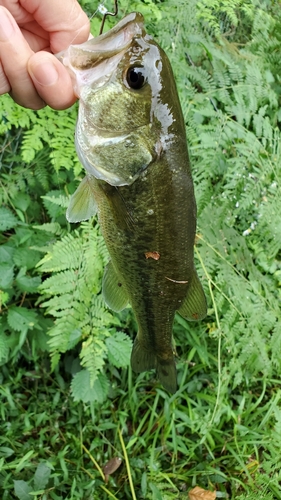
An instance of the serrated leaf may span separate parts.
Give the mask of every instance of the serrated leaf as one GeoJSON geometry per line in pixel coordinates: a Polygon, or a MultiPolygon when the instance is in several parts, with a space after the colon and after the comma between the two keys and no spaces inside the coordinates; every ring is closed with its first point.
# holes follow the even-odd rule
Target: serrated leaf
{"type": "Polygon", "coordinates": [[[37,313],[33,310],[28,309],[24,307],[11,306],[8,311],[8,323],[10,327],[17,331],[23,332],[27,329],[33,329],[37,321],[37,313]]]}
{"type": "Polygon", "coordinates": [[[0,289],[5,289],[10,288],[13,282],[14,272],[14,267],[7,263],[1,263],[0,266],[0,289]]]}
{"type": "Polygon", "coordinates": [[[129,365],[132,347],[132,341],[127,335],[122,332],[117,332],[111,336],[106,339],[106,343],[108,350],[108,358],[111,364],[117,367],[124,367],[129,365]]]}
{"type": "Polygon", "coordinates": [[[9,209],[5,207],[0,207],[0,231],[5,231],[13,228],[17,225],[19,221],[9,209]]]}
{"type": "Polygon", "coordinates": [[[21,275],[20,272],[15,281],[18,287],[21,291],[29,293],[35,293],[41,283],[41,281],[40,277],[32,277],[25,275],[21,275]]]}
{"type": "Polygon", "coordinates": [[[19,500],[31,500],[32,496],[29,494],[32,490],[32,487],[28,485],[29,484],[22,480],[14,480],[14,488],[15,494],[19,500]]]}
{"type": "Polygon", "coordinates": [[[75,401],[91,402],[96,401],[102,403],[106,398],[108,393],[109,385],[107,378],[103,374],[99,374],[92,387],[90,383],[90,374],[88,370],[82,370],[74,376],[71,386],[74,400],[75,401]]]}
{"type": "Polygon", "coordinates": [[[44,490],[46,487],[48,483],[51,472],[51,470],[46,464],[42,463],[40,463],[37,468],[34,477],[34,490],[44,490]]]}
{"type": "Polygon", "coordinates": [[[41,256],[39,252],[31,249],[27,247],[20,247],[15,250],[13,257],[14,262],[19,268],[26,267],[27,270],[33,269],[35,267],[41,256]]]}
{"type": "Polygon", "coordinates": [[[0,309],[4,303],[5,304],[9,301],[10,297],[9,293],[5,292],[2,290],[0,290],[0,309]]]}
{"type": "Polygon", "coordinates": [[[25,212],[30,204],[31,203],[31,199],[29,195],[27,193],[19,192],[16,197],[13,201],[13,203],[15,207],[20,209],[23,212],[25,212]]]}
{"type": "Polygon", "coordinates": [[[1,245],[0,248],[0,262],[1,264],[6,263],[12,263],[13,261],[13,254],[15,250],[15,248],[8,245],[1,245]]]}

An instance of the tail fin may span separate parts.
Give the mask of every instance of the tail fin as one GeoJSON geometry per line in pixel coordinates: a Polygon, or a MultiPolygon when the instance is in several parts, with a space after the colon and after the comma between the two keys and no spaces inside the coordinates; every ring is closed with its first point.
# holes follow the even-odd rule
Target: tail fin
{"type": "Polygon", "coordinates": [[[171,358],[165,359],[159,357],[152,351],[147,350],[140,342],[137,335],[134,343],[131,358],[131,365],[134,372],[138,373],[149,370],[155,368],[160,381],[165,389],[171,393],[175,393],[177,389],[177,383],[176,368],[173,354],[171,353],[171,358]]]}
{"type": "Polygon", "coordinates": [[[160,359],[162,358],[157,358],[156,370],[160,381],[164,388],[169,392],[173,394],[177,391],[177,377],[175,361],[173,357],[166,360],[160,359]]]}

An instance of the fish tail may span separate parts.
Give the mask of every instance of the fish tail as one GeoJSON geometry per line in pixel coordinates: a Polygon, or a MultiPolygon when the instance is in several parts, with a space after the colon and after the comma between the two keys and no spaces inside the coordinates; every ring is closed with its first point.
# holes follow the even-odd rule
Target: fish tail
{"type": "Polygon", "coordinates": [[[175,362],[173,354],[172,357],[167,359],[157,358],[157,362],[156,366],[157,374],[161,383],[166,390],[171,393],[175,393],[177,390],[177,378],[176,367],[175,362]]]}
{"type": "Polygon", "coordinates": [[[163,359],[156,355],[154,351],[151,351],[145,348],[139,340],[138,335],[134,342],[133,348],[131,356],[131,365],[134,372],[138,373],[152,369],[156,369],[159,379],[164,388],[171,393],[175,393],[177,389],[177,378],[175,362],[174,357],[171,350],[171,356],[167,359],[163,359]]]}

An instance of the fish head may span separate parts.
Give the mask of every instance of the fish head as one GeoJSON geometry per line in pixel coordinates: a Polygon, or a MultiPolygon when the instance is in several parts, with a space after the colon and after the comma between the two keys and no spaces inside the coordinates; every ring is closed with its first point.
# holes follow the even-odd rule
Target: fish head
{"type": "Polygon", "coordinates": [[[167,57],[160,47],[145,31],[143,16],[139,13],[130,13],[109,31],[80,45],[72,45],[57,56],[69,70],[73,79],[75,92],[79,98],[79,112],[76,130],[76,147],[79,158],[88,173],[115,186],[130,185],[152,163],[158,158],[173,134],[172,126],[175,121],[175,108],[171,102],[174,95],[177,104],[178,100],[171,68],[167,57]]]}

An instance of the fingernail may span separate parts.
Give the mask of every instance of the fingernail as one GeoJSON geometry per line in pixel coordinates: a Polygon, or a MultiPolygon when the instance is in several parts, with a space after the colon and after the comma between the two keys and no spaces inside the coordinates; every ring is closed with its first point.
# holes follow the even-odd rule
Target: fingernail
{"type": "Polygon", "coordinates": [[[0,41],[4,42],[10,39],[14,32],[14,27],[12,23],[9,15],[6,11],[6,10],[2,8],[1,10],[0,23],[0,41]]]}
{"type": "Polygon", "coordinates": [[[45,86],[49,86],[54,85],[57,81],[59,76],[57,71],[54,65],[50,62],[41,62],[43,63],[32,66],[31,71],[31,75],[33,79],[37,81],[40,85],[45,86]]]}

